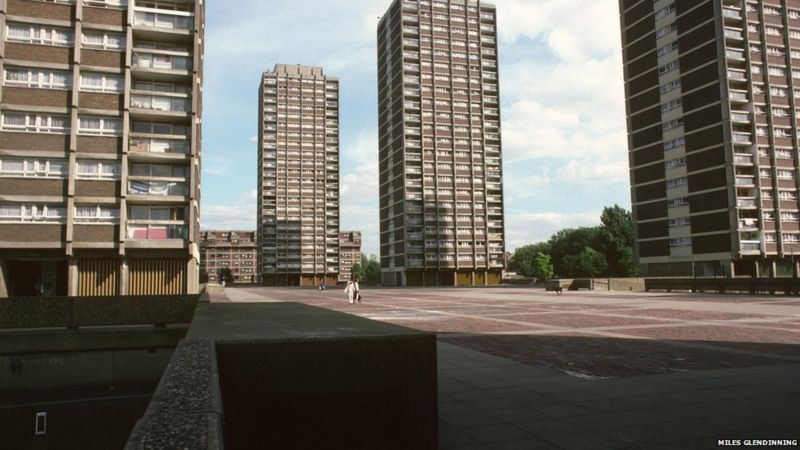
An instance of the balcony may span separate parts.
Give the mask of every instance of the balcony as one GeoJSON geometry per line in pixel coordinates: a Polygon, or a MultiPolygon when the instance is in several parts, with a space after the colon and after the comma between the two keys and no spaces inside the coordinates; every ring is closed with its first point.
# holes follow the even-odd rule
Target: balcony
{"type": "Polygon", "coordinates": [[[752,199],[738,199],[737,202],[737,208],[748,209],[752,209],[757,208],[757,205],[756,200],[752,199]]]}
{"type": "Polygon", "coordinates": [[[128,183],[128,194],[140,196],[171,197],[185,197],[188,193],[188,187],[185,182],[169,181],[150,181],[130,180],[128,183]]]}
{"type": "Polygon", "coordinates": [[[164,34],[190,36],[194,26],[194,13],[185,11],[168,11],[156,8],[145,8],[136,6],[134,14],[133,21],[134,30],[138,31],[138,34],[149,39],[162,39],[164,34]]]}
{"type": "Polygon", "coordinates": [[[127,239],[132,240],[160,241],[169,240],[183,240],[187,238],[187,227],[184,222],[166,221],[144,221],[132,220],[127,222],[127,239]]]}
{"type": "Polygon", "coordinates": [[[736,21],[740,21],[742,18],[742,14],[740,10],[736,9],[727,8],[723,8],[722,10],[722,14],[724,18],[729,19],[733,19],[736,21]]]}
{"type": "Polygon", "coordinates": [[[155,95],[147,95],[135,94],[131,96],[130,106],[132,117],[147,120],[166,116],[169,117],[186,117],[191,107],[191,103],[189,99],[185,97],[178,97],[155,95]]]}
{"type": "Polygon", "coordinates": [[[190,140],[166,139],[147,138],[137,137],[131,137],[129,141],[129,152],[136,153],[166,154],[181,155],[185,155],[189,153],[190,145],[190,140]]]}
{"type": "Polygon", "coordinates": [[[732,141],[738,143],[750,143],[752,142],[752,138],[750,134],[748,133],[740,133],[734,132],[732,135],[732,141]]]}
{"type": "Polygon", "coordinates": [[[189,56],[178,55],[162,53],[154,53],[135,50],[132,55],[132,70],[135,72],[145,72],[148,78],[168,81],[177,78],[182,79],[189,76],[192,62],[189,56]]]}

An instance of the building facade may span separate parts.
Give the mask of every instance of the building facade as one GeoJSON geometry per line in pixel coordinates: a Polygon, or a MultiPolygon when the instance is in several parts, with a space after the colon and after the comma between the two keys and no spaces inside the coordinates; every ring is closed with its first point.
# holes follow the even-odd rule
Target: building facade
{"type": "Polygon", "coordinates": [[[352,269],[354,265],[361,262],[361,251],[362,241],[361,232],[357,231],[346,231],[339,233],[339,282],[348,282],[352,277],[352,269]]]}
{"type": "Polygon", "coordinates": [[[269,286],[314,286],[324,280],[326,284],[337,284],[339,268],[339,140],[338,123],[339,117],[338,80],[325,75],[320,67],[277,64],[273,70],[264,72],[259,90],[258,209],[258,272],[261,284],[269,286]]]}
{"type": "Polygon", "coordinates": [[[620,0],[629,141],[633,211],[636,224],[637,254],[645,274],[652,276],[748,276],[791,275],[795,252],[800,254],[800,228],[798,190],[798,128],[800,81],[800,1],[796,0],[620,0]]]}
{"type": "Polygon", "coordinates": [[[249,231],[225,230],[227,231],[214,230],[201,232],[200,243],[200,274],[201,280],[211,283],[220,284],[225,277],[225,272],[229,271],[232,282],[238,284],[251,284],[256,281],[257,255],[256,232],[249,231]]]}
{"type": "Polygon", "coordinates": [[[481,1],[462,1],[395,0],[381,19],[378,29],[380,220],[381,267],[385,286],[477,285],[501,283],[505,251],[497,47],[496,11],[494,5],[481,1]]]}
{"type": "Polygon", "coordinates": [[[3,77],[0,87],[0,267],[0,294],[13,296],[182,294],[198,292],[199,193],[204,7],[201,0],[1,0],[0,5],[0,71],[3,77]]]}

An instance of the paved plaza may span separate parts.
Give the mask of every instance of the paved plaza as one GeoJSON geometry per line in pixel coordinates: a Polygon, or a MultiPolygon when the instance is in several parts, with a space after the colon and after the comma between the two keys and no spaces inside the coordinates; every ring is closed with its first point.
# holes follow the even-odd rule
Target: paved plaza
{"type": "Polygon", "coordinates": [[[349,305],[341,289],[324,290],[253,288],[231,288],[211,301],[256,302],[294,301],[436,333],[439,339],[440,449],[496,448],[718,448],[718,440],[797,440],[800,436],[800,302],[796,297],[569,291],[560,296],[535,288],[492,288],[362,289],[364,303],[349,305]]]}

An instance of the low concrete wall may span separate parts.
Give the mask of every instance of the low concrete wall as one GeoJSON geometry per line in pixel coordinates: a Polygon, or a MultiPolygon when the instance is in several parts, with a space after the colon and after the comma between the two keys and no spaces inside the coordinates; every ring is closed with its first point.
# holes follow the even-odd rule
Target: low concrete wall
{"type": "Polygon", "coordinates": [[[553,291],[556,286],[560,286],[564,290],[598,290],[621,291],[628,291],[641,292],[645,291],[645,278],[598,278],[590,279],[562,279],[548,280],[545,285],[547,291],[553,291]]]}
{"type": "Polygon", "coordinates": [[[780,293],[788,295],[800,295],[800,279],[796,278],[649,278],[645,280],[646,291],[663,291],[670,292],[674,291],[707,292],[759,294],[775,294],[780,293]]]}
{"type": "Polygon", "coordinates": [[[191,322],[198,299],[198,295],[182,295],[178,296],[133,296],[111,297],[61,297],[21,298],[0,298],[0,329],[39,328],[74,328],[90,326],[159,325],[191,322]]]}
{"type": "Polygon", "coordinates": [[[224,448],[223,413],[214,343],[209,340],[196,339],[183,341],[176,350],[153,396],[145,414],[137,423],[124,448],[128,450],[151,449],[174,449],[211,450],[224,448]]]}
{"type": "Polygon", "coordinates": [[[127,445],[126,449],[165,448],[218,449],[283,448],[306,449],[329,448],[366,449],[382,448],[403,449],[436,449],[438,444],[438,416],[436,342],[435,335],[337,312],[294,303],[265,304],[201,304],[185,341],[178,347],[145,415],[138,423],[127,445]]]}

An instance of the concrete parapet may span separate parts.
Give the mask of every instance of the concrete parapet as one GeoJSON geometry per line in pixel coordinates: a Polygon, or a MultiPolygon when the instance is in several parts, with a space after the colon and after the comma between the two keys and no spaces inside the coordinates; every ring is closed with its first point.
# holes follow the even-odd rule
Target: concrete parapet
{"type": "Polygon", "coordinates": [[[126,445],[125,450],[152,449],[158,448],[169,449],[224,449],[223,412],[219,384],[216,354],[213,341],[197,339],[183,341],[177,348],[153,396],[145,414],[137,423],[126,445]]]}
{"type": "Polygon", "coordinates": [[[297,303],[256,304],[201,304],[185,341],[178,347],[145,415],[137,425],[126,449],[161,448],[261,448],[268,444],[272,448],[363,448],[436,449],[438,441],[436,335],[297,303]]]}
{"type": "Polygon", "coordinates": [[[191,322],[198,299],[198,295],[178,295],[174,296],[72,297],[2,298],[0,298],[0,329],[35,328],[74,328],[90,326],[159,325],[191,322]]]}
{"type": "Polygon", "coordinates": [[[762,294],[774,294],[778,293],[800,295],[800,279],[796,278],[647,278],[645,282],[646,290],[664,291],[668,292],[677,291],[733,293],[762,294]]]}

